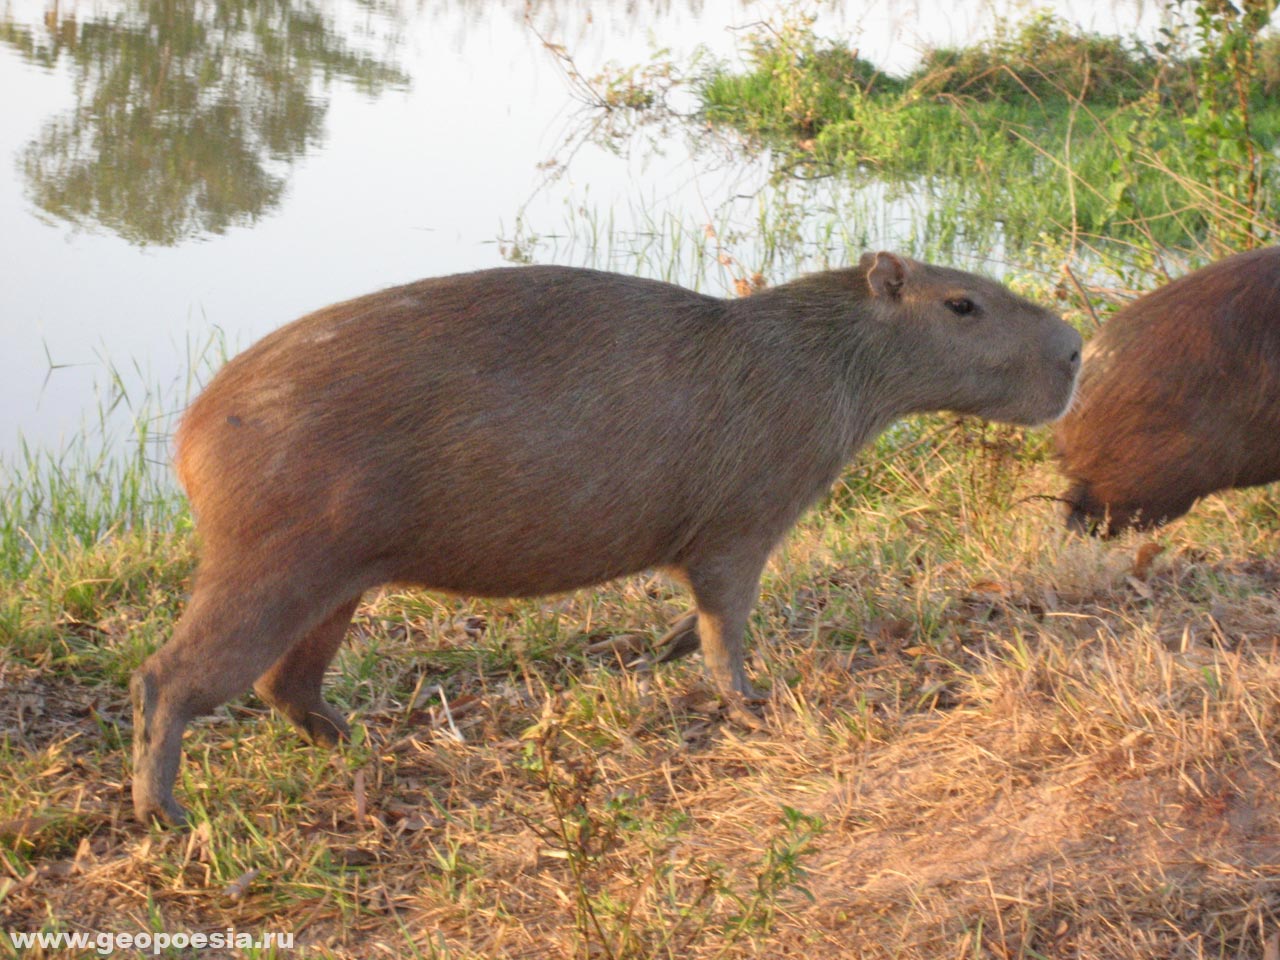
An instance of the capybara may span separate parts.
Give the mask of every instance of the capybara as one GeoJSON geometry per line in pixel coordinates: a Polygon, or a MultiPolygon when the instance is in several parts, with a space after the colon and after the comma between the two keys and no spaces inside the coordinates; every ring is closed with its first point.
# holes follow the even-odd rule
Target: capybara
{"type": "Polygon", "coordinates": [[[1127,528],[1148,528],[1182,516],[1198,498],[1218,490],[1263,484],[1280,479],[1280,246],[1238,254],[1188,274],[1122,307],[1087,345],[1077,400],[1056,428],[1055,441],[1063,472],[1073,482],[1065,495],[1069,525],[1078,530],[1115,534],[1127,528]]]}
{"type": "Polygon", "coordinates": [[[251,687],[314,741],[333,742],[348,730],[342,717],[321,698],[321,682],[364,590],[390,581],[485,597],[530,596],[571,590],[649,568],[666,568],[691,588],[707,669],[729,700],[752,695],[744,670],[744,632],[770,550],[864,443],[903,414],[944,409],[1032,425],[1058,417],[1073,394],[1081,337],[1062,320],[987,279],[885,253],[865,255],[857,267],[817,273],[742,299],[722,300],[649,279],[554,266],[503,268],[422,281],[328,307],[277,330],[229,362],[187,409],[176,436],[176,467],[195,513],[203,545],[193,591],[171,640],[136,671],[131,686],[135,725],[133,797],[137,816],[179,823],[185,815],[172,794],[185,724],[251,687]]]}

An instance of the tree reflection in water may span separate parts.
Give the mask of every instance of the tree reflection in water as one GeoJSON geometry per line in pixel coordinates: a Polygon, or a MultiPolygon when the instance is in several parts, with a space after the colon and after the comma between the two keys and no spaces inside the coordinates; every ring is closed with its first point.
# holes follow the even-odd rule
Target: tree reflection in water
{"type": "MultiPolygon", "coordinates": [[[[76,107],[47,121],[19,158],[31,198],[48,216],[86,227],[100,225],[139,245],[169,245],[254,222],[282,200],[291,164],[322,141],[329,81],[344,80],[371,95],[410,83],[391,58],[351,46],[341,34],[329,5],[282,0],[130,0],[83,21],[50,9],[41,28],[18,24],[0,15],[0,38],[32,62],[51,67],[67,57],[73,65],[76,107]]],[[[360,13],[385,17],[395,12],[362,4],[360,13]]]]}

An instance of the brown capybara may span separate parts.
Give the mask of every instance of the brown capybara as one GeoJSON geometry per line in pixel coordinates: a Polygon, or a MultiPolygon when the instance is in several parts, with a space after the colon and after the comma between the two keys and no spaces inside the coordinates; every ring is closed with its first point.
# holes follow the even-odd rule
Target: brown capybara
{"type": "Polygon", "coordinates": [[[592,585],[647,568],[664,568],[687,582],[696,602],[697,626],[709,673],[729,698],[752,694],[744,670],[744,630],[771,549],[863,444],[903,414],[944,409],[1032,425],[1060,416],[1074,389],[1081,343],[1077,333],[1053,314],[980,277],[883,253],[865,255],[858,267],[814,274],[743,299],[723,300],[647,279],[554,266],[497,269],[413,283],[322,309],[269,335],[227,364],[185,413],[176,437],[177,468],[197,518],[203,550],[191,597],[170,641],[135,672],[131,686],[135,725],[133,797],[137,816],[179,823],[185,816],[172,794],[186,722],[251,687],[314,741],[331,742],[348,731],[343,718],[321,698],[321,681],[364,590],[393,581],[486,597],[542,595],[592,585]]]}
{"type": "Polygon", "coordinates": [[[1056,430],[1055,439],[1062,470],[1073,483],[1066,493],[1068,520],[1073,529],[1114,534],[1126,528],[1148,528],[1183,515],[1199,497],[1222,489],[1263,484],[1280,479],[1280,246],[1234,255],[1170,283],[1124,306],[1088,344],[1077,399],[1056,430]]]}

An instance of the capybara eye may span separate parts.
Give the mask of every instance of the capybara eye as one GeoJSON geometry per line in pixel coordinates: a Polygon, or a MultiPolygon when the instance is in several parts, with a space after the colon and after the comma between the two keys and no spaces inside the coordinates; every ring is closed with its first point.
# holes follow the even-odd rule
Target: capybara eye
{"type": "Polygon", "coordinates": [[[944,304],[954,313],[961,316],[970,314],[977,308],[972,300],[966,297],[947,299],[944,304]]]}

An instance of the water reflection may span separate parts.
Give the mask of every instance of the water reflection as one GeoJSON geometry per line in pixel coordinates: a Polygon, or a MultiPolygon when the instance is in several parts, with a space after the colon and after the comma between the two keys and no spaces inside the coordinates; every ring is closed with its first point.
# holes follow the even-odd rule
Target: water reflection
{"type": "MultiPolygon", "coordinates": [[[[52,8],[39,28],[16,23],[7,15],[0,19],[0,38],[30,61],[48,67],[71,62],[77,103],[71,111],[48,120],[19,158],[30,198],[49,216],[83,226],[101,225],[138,245],[168,245],[253,222],[281,201],[291,165],[323,139],[327,82],[344,79],[371,95],[410,82],[387,51],[355,48],[344,38],[351,25],[338,26],[332,13],[320,4],[269,0],[221,0],[216,4],[187,0],[133,0],[82,20],[52,8]]],[[[394,36],[382,45],[394,47],[394,36]]]]}

